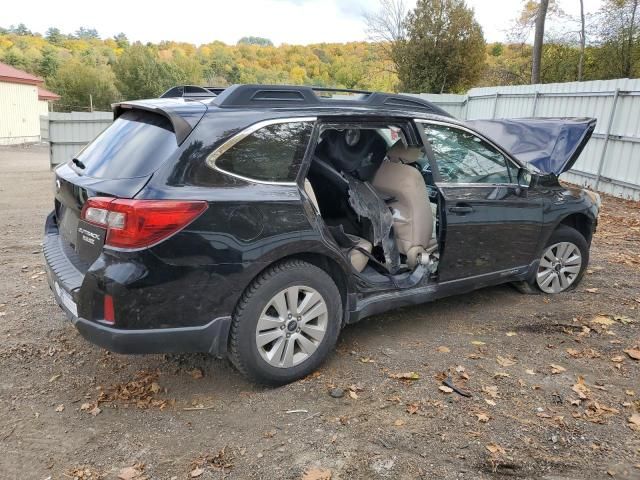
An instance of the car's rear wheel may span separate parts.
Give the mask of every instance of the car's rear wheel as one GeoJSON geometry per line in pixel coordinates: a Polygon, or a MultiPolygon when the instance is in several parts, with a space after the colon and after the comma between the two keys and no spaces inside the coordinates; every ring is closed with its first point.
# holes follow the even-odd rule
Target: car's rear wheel
{"type": "Polygon", "coordinates": [[[341,297],[336,285],[326,272],[315,266],[299,260],[292,260],[277,265],[262,273],[244,293],[237,307],[232,320],[229,353],[232,363],[244,374],[255,381],[267,384],[284,384],[303,377],[314,371],[326,357],[335,344],[339,333],[342,315],[341,297]]]}
{"type": "Polygon", "coordinates": [[[576,287],[582,279],[589,260],[589,245],[580,232],[566,225],[560,225],[551,236],[541,256],[538,269],[533,280],[529,282],[521,282],[515,285],[524,293],[540,293],[555,294],[570,290],[576,287]]]}

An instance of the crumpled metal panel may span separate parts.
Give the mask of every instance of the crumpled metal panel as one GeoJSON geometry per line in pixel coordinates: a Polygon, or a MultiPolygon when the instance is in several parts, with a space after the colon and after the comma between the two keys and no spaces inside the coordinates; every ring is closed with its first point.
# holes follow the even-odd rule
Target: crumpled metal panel
{"type": "Polygon", "coordinates": [[[400,265],[399,251],[393,233],[393,215],[391,210],[381,197],[378,194],[370,183],[361,181],[349,175],[344,174],[349,186],[349,204],[358,216],[366,218],[371,222],[373,230],[373,245],[381,244],[383,249],[387,266],[392,273],[396,272],[400,265]]]}

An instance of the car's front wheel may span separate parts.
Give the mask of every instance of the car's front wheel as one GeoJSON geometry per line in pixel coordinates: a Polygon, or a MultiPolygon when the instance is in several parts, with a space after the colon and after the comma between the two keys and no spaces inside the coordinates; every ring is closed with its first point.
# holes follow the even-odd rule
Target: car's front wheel
{"type": "Polygon", "coordinates": [[[306,376],[317,368],[326,357],[335,344],[339,333],[342,315],[342,301],[337,286],[326,272],[311,264],[298,260],[292,260],[274,266],[261,274],[244,293],[237,307],[232,320],[229,350],[230,359],[239,371],[255,381],[267,384],[284,384],[306,376]]]}
{"type": "Polygon", "coordinates": [[[532,293],[541,292],[549,294],[559,293],[573,289],[579,284],[586,270],[589,259],[589,245],[580,232],[566,225],[560,225],[551,236],[543,251],[535,277],[531,282],[522,282],[516,285],[523,293],[532,293]]]}

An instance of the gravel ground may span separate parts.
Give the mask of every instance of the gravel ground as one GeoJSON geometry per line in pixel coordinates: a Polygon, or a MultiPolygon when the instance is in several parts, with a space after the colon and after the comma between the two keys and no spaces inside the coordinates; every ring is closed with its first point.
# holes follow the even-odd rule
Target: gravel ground
{"type": "Polygon", "coordinates": [[[162,356],[122,356],[109,353],[84,341],[56,307],[46,282],[40,250],[44,218],[52,207],[52,180],[45,148],[0,148],[0,430],[0,477],[4,479],[152,479],[285,478],[289,479],[538,478],[553,479],[640,478],[640,424],[640,361],[632,359],[640,345],[640,205],[605,197],[600,229],[594,241],[590,270],[578,290],[554,297],[521,295],[509,286],[496,287],[370,318],[343,331],[336,351],[316,375],[282,388],[266,389],[248,383],[225,362],[202,355],[162,356]],[[468,398],[442,388],[445,377],[472,397],[468,398]]]}

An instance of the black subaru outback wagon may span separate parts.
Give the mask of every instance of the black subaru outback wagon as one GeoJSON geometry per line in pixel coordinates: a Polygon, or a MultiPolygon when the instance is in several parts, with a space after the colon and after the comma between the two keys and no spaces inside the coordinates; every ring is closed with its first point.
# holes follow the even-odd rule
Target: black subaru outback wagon
{"type": "Polygon", "coordinates": [[[558,175],[573,165],[594,130],[594,119],[530,119],[459,122],[435,105],[416,97],[368,92],[339,92],[296,86],[237,85],[203,93],[197,88],[174,88],[160,99],[115,104],[114,123],[68,163],[55,169],[55,208],[46,221],[44,247],[49,281],[57,301],[84,338],[112,351],[124,353],[203,352],[229,357],[240,371],[256,381],[273,384],[289,382],[312,372],[327,356],[345,325],[387,310],[510,281],[524,292],[560,293],[577,286],[586,268],[600,201],[596,193],[560,185],[558,175]]]}

